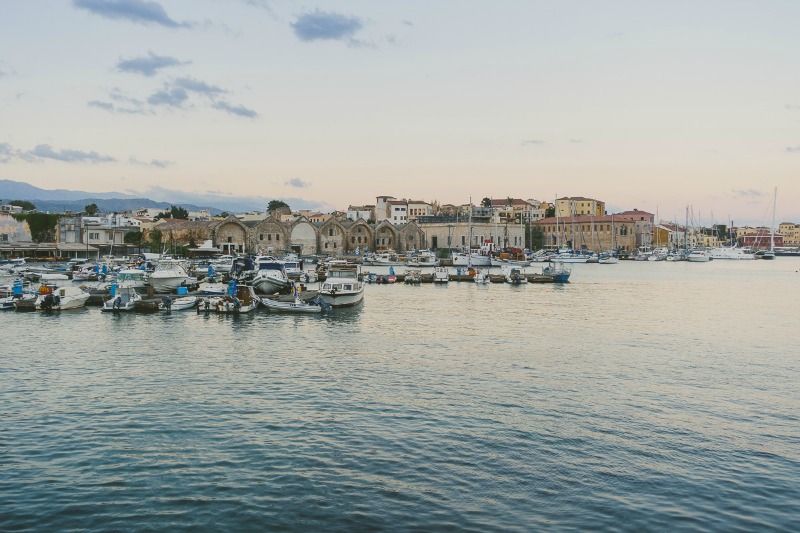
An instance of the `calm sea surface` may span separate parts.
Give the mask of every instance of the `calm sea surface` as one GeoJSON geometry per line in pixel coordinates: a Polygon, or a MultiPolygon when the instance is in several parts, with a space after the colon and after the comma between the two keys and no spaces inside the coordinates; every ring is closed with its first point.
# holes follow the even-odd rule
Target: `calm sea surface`
{"type": "Polygon", "coordinates": [[[57,314],[3,312],[0,324],[0,530],[79,531],[454,530],[483,531],[579,530],[706,530],[731,531],[800,530],[800,363],[799,358],[800,259],[778,258],[774,262],[651,263],[623,262],[617,265],[575,265],[569,285],[479,286],[475,284],[368,286],[363,308],[335,311],[328,317],[279,315],[262,312],[237,317],[193,313],[112,315],[95,308],[57,314]]]}

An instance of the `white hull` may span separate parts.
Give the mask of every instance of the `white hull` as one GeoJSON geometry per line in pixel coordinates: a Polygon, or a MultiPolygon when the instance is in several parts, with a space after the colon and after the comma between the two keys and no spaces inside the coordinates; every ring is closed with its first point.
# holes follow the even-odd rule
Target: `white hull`
{"type": "Polygon", "coordinates": [[[285,302],[274,300],[267,298],[262,298],[261,303],[271,311],[275,311],[306,314],[304,313],[322,313],[322,308],[320,305],[304,302],[298,299],[291,302],[285,302]]]}
{"type": "Polygon", "coordinates": [[[165,303],[160,304],[159,308],[163,310],[166,309],[173,311],[177,311],[191,309],[197,307],[197,298],[194,296],[187,296],[185,297],[181,297],[171,301],[171,303],[168,307],[163,304],[165,303]]]}
{"type": "Polygon", "coordinates": [[[160,293],[172,293],[176,291],[189,276],[161,277],[156,277],[155,274],[151,276],[149,281],[155,292],[160,293]]]}
{"type": "Polygon", "coordinates": [[[48,306],[45,300],[47,296],[52,296],[47,294],[40,294],[35,301],[35,308],[39,310],[67,310],[76,309],[84,307],[86,302],[89,298],[90,294],[83,291],[78,288],[72,287],[57,289],[53,292],[54,303],[48,306]]]}
{"type": "Polygon", "coordinates": [[[471,266],[475,267],[482,266],[491,266],[491,257],[489,256],[477,254],[453,253],[452,258],[453,266],[465,266],[463,267],[471,266]]]}
{"type": "Polygon", "coordinates": [[[347,307],[356,305],[362,301],[364,297],[363,285],[360,290],[348,291],[339,291],[333,292],[320,290],[319,294],[323,301],[324,301],[333,307],[347,307]]]}
{"type": "Polygon", "coordinates": [[[711,258],[715,260],[721,259],[724,260],[754,260],[755,258],[754,254],[745,253],[744,249],[736,248],[715,248],[710,251],[711,258]]]}

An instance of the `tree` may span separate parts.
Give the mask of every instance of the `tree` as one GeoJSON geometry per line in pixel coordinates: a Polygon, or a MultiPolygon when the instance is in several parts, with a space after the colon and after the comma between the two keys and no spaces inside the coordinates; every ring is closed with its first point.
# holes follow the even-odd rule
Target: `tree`
{"type": "Polygon", "coordinates": [[[288,204],[280,200],[272,200],[268,203],[267,210],[269,212],[271,212],[283,207],[287,208],[291,207],[288,204]]]}
{"type": "Polygon", "coordinates": [[[224,211],[219,214],[220,217],[225,218],[229,217],[231,215],[226,211],[224,211]]]}
{"type": "Polygon", "coordinates": [[[481,202],[482,207],[489,208],[491,208],[493,204],[492,199],[488,197],[484,197],[481,202]]]}
{"type": "Polygon", "coordinates": [[[541,249],[544,244],[544,234],[542,228],[537,224],[531,225],[530,234],[530,241],[529,245],[530,249],[535,250],[541,249]]]}
{"type": "Polygon", "coordinates": [[[9,205],[12,205],[20,207],[25,211],[32,211],[36,209],[35,205],[32,202],[24,200],[13,200],[9,202],[9,205]]]}
{"type": "Polygon", "coordinates": [[[124,239],[124,243],[128,244],[132,244],[137,246],[142,243],[143,235],[141,231],[130,231],[125,234],[124,239]]]}
{"type": "Polygon", "coordinates": [[[555,206],[553,205],[549,207],[548,207],[545,212],[545,217],[547,218],[551,217],[555,217],[555,206]]]}
{"type": "Polygon", "coordinates": [[[85,206],[84,209],[85,214],[89,216],[93,216],[97,214],[99,210],[99,209],[96,203],[92,203],[85,206]]]}
{"type": "Polygon", "coordinates": [[[170,218],[174,219],[187,220],[189,217],[187,210],[179,206],[171,205],[169,212],[162,212],[158,214],[155,218],[157,220],[164,218],[170,218]]]}

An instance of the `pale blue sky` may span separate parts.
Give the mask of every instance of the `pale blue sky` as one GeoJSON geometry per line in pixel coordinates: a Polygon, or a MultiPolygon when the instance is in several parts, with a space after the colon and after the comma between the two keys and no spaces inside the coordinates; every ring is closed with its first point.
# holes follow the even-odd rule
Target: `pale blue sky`
{"type": "Polygon", "coordinates": [[[303,200],[329,209],[372,202],[377,194],[458,203],[487,196],[550,199],[559,194],[597,197],[617,209],[644,208],[671,219],[690,204],[702,221],[764,222],[774,186],[779,186],[778,219],[800,221],[800,2],[726,1],[412,1],[396,2],[360,1],[301,2],[272,0],[103,0],[15,1],[0,1],[0,177],[28,182],[38,187],[146,192],[154,187],[303,200]]]}

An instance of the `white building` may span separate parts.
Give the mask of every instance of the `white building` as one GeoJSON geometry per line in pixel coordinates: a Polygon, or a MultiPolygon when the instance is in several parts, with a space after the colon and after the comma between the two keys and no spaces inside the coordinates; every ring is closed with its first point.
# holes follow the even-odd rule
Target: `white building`
{"type": "Polygon", "coordinates": [[[389,212],[389,221],[394,224],[403,224],[408,222],[408,202],[404,200],[401,201],[393,200],[388,202],[389,212]]]}
{"type": "Polygon", "coordinates": [[[370,205],[354,206],[352,205],[348,207],[347,214],[347,219],[354,221],[361,219],[369,221],[374,219],[375,207],[374,205],[370,205]]]}

